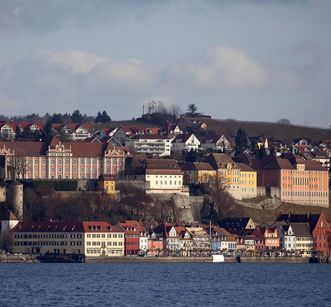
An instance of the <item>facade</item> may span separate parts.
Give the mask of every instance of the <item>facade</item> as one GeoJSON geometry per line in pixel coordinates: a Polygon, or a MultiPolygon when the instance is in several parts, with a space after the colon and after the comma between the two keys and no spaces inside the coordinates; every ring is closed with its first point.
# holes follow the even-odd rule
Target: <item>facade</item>
{"type": "Polygon", "coordinates": [[[271,250],[277,250],[279,249],[281,245],[280,243],[281,233],[279,228],[277,227],[267,227],[265,230],[264,236],[265,238],[265,245],[266,249],[271,250]]]}
{"type": "Polygon", "coordinates": [[[306,205],[312,205],[322,207],[329,207],[329,179],[328,170],[322,166],[319,162],[311,160],[303,160],[296,157],[292,157],[288,159],[278,158],[270,156],[262,160],[257,168],[258,176],[258,185],[266,188],[267,189],[274,188],[278,191],[276,195],[281,201],[291,203],[306,205]]]}
{"type": "Polygon", "coordinates": [[[14,243],[13,248],[13,253],[46,254],[83,254],[88,257],[105,256],[124,256],[124,231],[120,227],[111,225],[105,222],[92,221],[86,222],[50,222],[31,223],[23,222],[18,223],[12,230],[14,243]]]}
{"type": "Polygon", "coordinates": [[[134,255],[138,255],[141,251],[142,244],[145,249],[148,243],[147,238],[143,223],[138,221],[132,220],[127,220],[121,223],[120,222],[120,226],[125,230],[125,255],[127,256],[134,255]],[[145,238],[145,240],[141,240],[141,236],[145,238]]]}
{"type": "Polygon", "coordinates": [[[205,162],[189,162],[184,164],[181,168],[183,172],[184,184],[199,184],[208,183],[215,180],[216,176],[216,170],[213,169],[209,163],[205,162]]]}
{"type": "Polygon", "coordinates": [[[179,134],[173,139],[172,144],[172,151],[175,152],[180,152],[184,150],[189,151],[196,151],[200,149],[201,142],[200,141],[194,134],[179,134]]]}
{"type": "Polygon", "coordinates": [[[148,235],[148,255],[151,256],[162,256],[164,252],[164,247],[163,236],[164,235],[153,232],[148,235]]]}
{"type": "Polygon", "coordinates": [[[257,178],[256,171],[246,165],[242,163],[237,163],[234,161],[227,155],[223,153],[214,153],[208,156],[208,161],[217,172],[218,183],[234,198],[240,200],[247,198],[255,198],[257,195],[257,178]]]}
{"type": "Polygon", "coordinates": [[[101,176],[99,180],[100,190],[109,195],[115,195],[116,193],[116,182],[114,176],[104,175],[105,176],[101,176]]]}
{"type": "Polygon", "coordinates": [[[81,142],[62,142],[55,138],[52,141],[49,145],[42,142],[31,142],[33,141],[23,142],[16,141],[10,142],[0,142],[0,155],[4,156],[5,160],[5,179],[17,178],[32,179],[98,179],[100,175],[106,174],[115,176],[115,178],[121,178],[124,172],[126,153],[122,148],[116,148],[108,144],[81,142]]]}
{"type": "Polygon", "coordinates": [[[183,193],[183,174],[178,164],[175,160],[171,159],[146,159],[146,169],[145,173],[146,191],[148,193],[183,193]]]}
{"type": "Polygon", "coordinates": [[[126,146],[131,150],[137,153],[143,153],[161,157],[169,156],[171,155],[172,143],[171,143],[174,138],[174,136],[157,135],[147,134],[141,135],[135,135],[126,142],[126,146]]]}
{"type": "Polygon", "coordinates": [[[15,126],[13,123],[9,123],[4,122],[0,123],[0,137],[1,139],[10,140],[14,140],[16,135],[15,130],[16,127],[15,126]]]}

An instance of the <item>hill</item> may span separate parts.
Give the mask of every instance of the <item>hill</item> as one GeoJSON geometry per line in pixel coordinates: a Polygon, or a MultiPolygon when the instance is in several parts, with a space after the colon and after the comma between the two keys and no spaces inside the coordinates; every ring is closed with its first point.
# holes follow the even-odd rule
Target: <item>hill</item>
{"type": "Polygon", "coordinates": [[[286,141],[291,141],[294,139],[304,137],[310,139],[313,143],[318,142],[323,139],[331,137],[331,130],[329,129],[291,125],[277,124],[279,123],[257,122],[242,121],[232,120],[219,120],[204,118],[195,118],[206,123],[208,127],[208,131],[212,132],[218,135],[221,133],[229,133],[233,135],[236,135],[238,129],[240,128],[244,129],[249,136],[254,136],[263,135],[268,138],[272,137],[286,141]]]}

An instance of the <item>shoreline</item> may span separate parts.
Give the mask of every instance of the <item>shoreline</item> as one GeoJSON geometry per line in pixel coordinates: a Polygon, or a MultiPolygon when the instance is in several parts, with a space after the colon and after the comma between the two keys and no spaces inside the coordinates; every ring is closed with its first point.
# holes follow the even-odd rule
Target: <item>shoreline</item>
{"type": "MultiPolygon", "coordinates": [[[[171,256],[163,257],[150,257],[128,256],[122,257],[99,257],[95,258],[87,257],[85,259],[85,263],[212,263],[212,257],[169,257],[171,256]]],[[[273,256],[269,257],[241,257],[241,263],[309,263],[309,257],[277,257],[273,256]]],[[[0,257],[0,263],[40,263],[36,256],[27,254],[22,255],[2,254],[0,257]]],[[[222,263],[238,263],[234,257],[225,257],[225,261],[222,263]]]]}

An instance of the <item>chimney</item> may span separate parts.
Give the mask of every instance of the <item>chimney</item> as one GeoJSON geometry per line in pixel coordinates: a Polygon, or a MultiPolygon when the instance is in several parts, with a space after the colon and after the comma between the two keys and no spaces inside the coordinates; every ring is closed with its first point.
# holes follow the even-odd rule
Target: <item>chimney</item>
{"type": "Polygon", "coordinates": [[[288,215],[288,223],[290,221],[291,217],[291,212],[289,212],[288,215]]]}
{"type": "Polygon", "coordinates": [[[310,218],[311,212],[308,212],[307,215],[307,222],[310,218]]]}

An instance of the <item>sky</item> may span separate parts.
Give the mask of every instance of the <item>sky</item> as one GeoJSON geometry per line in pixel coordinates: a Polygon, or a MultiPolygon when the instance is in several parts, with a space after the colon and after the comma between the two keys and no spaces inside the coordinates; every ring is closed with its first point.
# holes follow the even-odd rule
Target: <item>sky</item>
{"type": "Polygon", "coordinates": [[[294,124],[323,127],[331,126],[331,34],[331,0],[116,0],[0,0],[0,114],[11,115],[24,115],[34,113],[71,112],[78,109],[83,113],[94,115],[99,111],[106,110],[113,120],[128,119],[141,116],[143,109],[150,101],[161,101],[167,106],[178,105],[184,113],[188,104],[195,103],[199,111],[215,118],[274,122],[285,117],[294,124]]]}

